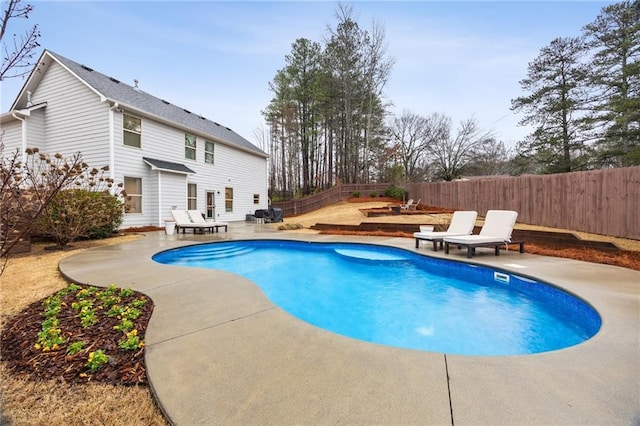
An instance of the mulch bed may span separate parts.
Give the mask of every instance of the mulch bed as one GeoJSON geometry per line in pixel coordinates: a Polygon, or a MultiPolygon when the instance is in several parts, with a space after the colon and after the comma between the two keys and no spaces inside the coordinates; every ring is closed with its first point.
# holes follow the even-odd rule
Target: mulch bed
{"type": "MultiPolygon", "coordinates": [[[[2,359],[12,373],[29,375],[34,379],[57,379],[69,383],[103,382],[115,385],[147,385],[147,380],[144,359],[144,348],[132,350],[119,349],[118,345],[123,336],[123,332],[114,330],[114,326],[120,324],[120,319],[108,317],[104,311],[98,310],[99,322],[86,328],[82,327],[76,312],[71,305],[75,299],[73,292],[62,298],[62,308],[58,314],[59,326],[68,342],[83,341],[89,344],[84,350],[74,355],[67,355],[67,345],[62,345],[60,349],[46,352],[35,348],[44,318],[43,301],[34,302],[20,313],[9,320],[3,330],[1,339],[2,359]],[[110,356],[110,361],[94,374],[86,366],[88,353],[100,349],[110,356]]],[[[122,304],[126,304],[135,299],[143,298],[148,302],[140,308],[141,314],[133,323],[139,337],[143,339],[153,308],[153,303],[148,297],[138,292],[133,292],[132,296],[122,297],[122,304]]]]}

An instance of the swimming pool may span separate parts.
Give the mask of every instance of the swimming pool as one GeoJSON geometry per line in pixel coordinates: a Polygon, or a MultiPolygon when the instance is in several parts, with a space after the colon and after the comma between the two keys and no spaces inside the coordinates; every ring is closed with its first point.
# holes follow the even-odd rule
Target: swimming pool
{"type": "Polygon", "coordinates": [[[601,320],[596,311],[585,302],[555,287],[523,277],[471,264],[432,258],[401,249],[373,245],[345,243],[315,243],[273,240],[251,240],[196,245],[158,253],[152,258],[157,262],[182,266],[220,269],[241,275],[255,282],[272,302],[296,317],[313,325],[350,337],[370,342],[411,349],[470,355],[510,355],[538,353],[560,349],[578,344],[592,337],[600,328],[601,320]]]}

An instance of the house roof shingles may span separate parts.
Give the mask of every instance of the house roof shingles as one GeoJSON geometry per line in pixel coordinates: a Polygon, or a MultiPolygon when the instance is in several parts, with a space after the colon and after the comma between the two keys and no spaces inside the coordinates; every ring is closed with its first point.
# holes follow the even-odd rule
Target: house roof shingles
{"type": "Polygon", "coordinates": [[[266,153],[232,130],[224,126],[147,93],[78,63],[51,51],[45,51],[65,66],[99,93],[108,99],[158,117],[200,134],[214,138],[266,157],[266,153]]]}
{"type": "Polygon", "coordinates": [[[152,166],[158,169],[177,172],[181,173],[194,174],[195,172],[184,164],[171,162],[166,161],[147,157],[143,157],[143,161],[152,166]]]}

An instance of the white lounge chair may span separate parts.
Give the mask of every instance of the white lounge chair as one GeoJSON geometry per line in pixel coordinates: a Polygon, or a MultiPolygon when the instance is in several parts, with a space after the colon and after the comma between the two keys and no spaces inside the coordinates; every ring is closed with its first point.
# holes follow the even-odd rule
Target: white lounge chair
{"type": "Polygon", "coordinates": [[[207,221],[201,213],[197,210],[188,210],[187,213],[192,222],[196,224],[201,224],[206,225],[218,232],[219,228],[223,227],[226,233],[228,229],[228,223],[222,222],[211,221],[207,221]]]}
{"type": "Polygon", "coordinates": [[[176,222],[176,227],[179,233],[180,229],[184,234],[187,229],[192,229],[194,233],[198,230],[202,230],[203,232],[208,229],[211,233],[214,227],[210,224],[206,223],[194,223],[188,215],[187,211],[183,210],[171,210],[171,213],[176,222]]]}
{"type": "Polygon", "coordinates": [[[413,234],[416,241],[416,248],[419,248],[420,240],[427,240],[433,242],[433,250],[438,251],[438,243],[440,243],[440,247],[442,247],[444,237],[462,236],[472,234],[477,216],[477,211],[456,211],[453,215],[449,226],[446,231],[434,232],[417,232],[413,234]]]}
{"type": "Polygon", "coordinates": [[[409,199],[406,204],[400,206],[401,209],[404,210],[409,210],[412,205],[414,200],[413,199],[409,199]]]}
{"type": "MultiPolygon", "coordinates": [[[[515,243],[511,240],[511,236],[518,214],[516,211],[502,210],[489,210],[486,215],[484,224],[479,234],[475,235],[471,235],[448,237],[444,237],[445,253],[449,254],[449,245],[456,245],[460,248],[467,247],[467,257],[471,258],[475,252],[475,247],[494,247],[496,256],[499,255],[500,246],[515,243]]],[[[524,241],[518,241],[520,248],[520,253],[524,253],[524,241]]]]}

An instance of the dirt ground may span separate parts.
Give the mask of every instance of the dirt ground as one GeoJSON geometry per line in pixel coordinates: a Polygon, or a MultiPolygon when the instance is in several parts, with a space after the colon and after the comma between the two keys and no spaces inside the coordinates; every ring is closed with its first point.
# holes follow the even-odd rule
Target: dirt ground
{"type": "MultiPolygon", "coordinates": [[[[300,224],[306,228],[318,223],[323,223],[357,225],[362,222],[397,223],[441,224],[446,225],[450,222],[451,214],[446,213],[432,214],[396,215],[377,217],[365,217],[360,210],[386,207],[394,203],[386,200],[380,201],[368,198],[360,198],[358,199],[349,199],[303,215],[285,218],[285,223],[300,224]]],[[[640,251],[640,240],[636,240],[620,238],[562,229],[516,223],[515,229],[522,229],[563,232],[572,232],[581,238],[587,240],[611,242],[616,244],[622,250],[640,251]]],[[[306,229],[296,232],[317,232],[312,230],[306,229]]],[[[482,218],[478,217],[478,224],[482,225],[482,218]]]]}

